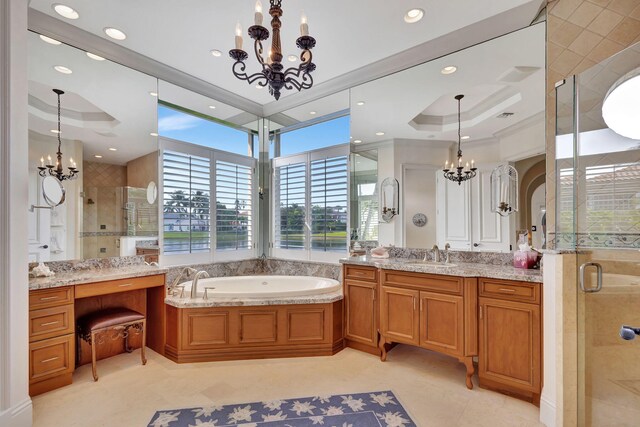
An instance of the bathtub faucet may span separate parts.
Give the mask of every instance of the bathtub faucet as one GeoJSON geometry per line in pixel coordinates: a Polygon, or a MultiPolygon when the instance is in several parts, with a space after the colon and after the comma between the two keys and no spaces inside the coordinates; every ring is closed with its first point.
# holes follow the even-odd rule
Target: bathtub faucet
{"type": "Polygon", "coordinates": [[[189,267],[184,267],[180,273],[174,280],[168,289],[168,293],[170,296],[172,292],[176,286],[178,286],[183,277],[188,278],[193,274],[194,274],[198,271],[196,269],[189,267]]]}
{"type": "Polygon", "coordinates": [[[208,271],[201,270],[196,273],[192,282],[191,291],[191,297],[192,299],[196,298],[197,294],[197,290],[198,282],[201,277],[209,278],[211,276],[206,272],[208,271]]]}

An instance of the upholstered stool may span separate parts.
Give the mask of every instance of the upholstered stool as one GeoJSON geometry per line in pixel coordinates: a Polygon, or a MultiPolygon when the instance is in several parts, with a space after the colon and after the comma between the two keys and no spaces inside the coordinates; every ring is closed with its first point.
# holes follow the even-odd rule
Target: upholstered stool
{"type": "MultiPolygon", "coordinates": [[[[98,380],[96,361],[96,345],[104,342],[105,335],[110,331],[114,333],[109,337],[114,340],[120,338],[124,338],[124,343],[125,351],[130,353],[133,350],[129,347],[128,340],[129,334],[132,329],[136,334],[142,334],[141,357],[142,365],[146,364],[145,350],[146,338],[145,324],[146,320],[144,315],[136,311],[126,308],[116,307],[118,308],[109,308],[87,314],[79,318],[77,322],[77,330],[78,340],[83,339],[91,346],[92,366],[94,381],[98,380]]],[[[78,360],[80,360],[80,342],[78,341],[78,360]]]]}

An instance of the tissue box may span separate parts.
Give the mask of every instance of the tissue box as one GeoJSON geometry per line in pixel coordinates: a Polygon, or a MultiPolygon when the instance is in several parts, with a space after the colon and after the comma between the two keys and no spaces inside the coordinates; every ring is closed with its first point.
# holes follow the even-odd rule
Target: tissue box
{"type": "Polygon", "coordinates": [[[513,265],[515,268],[528,269],[532,269],[535,265],[537,261],[537,253],[534,251],[516,251],[514,254],[514,258],[513,265]]]}

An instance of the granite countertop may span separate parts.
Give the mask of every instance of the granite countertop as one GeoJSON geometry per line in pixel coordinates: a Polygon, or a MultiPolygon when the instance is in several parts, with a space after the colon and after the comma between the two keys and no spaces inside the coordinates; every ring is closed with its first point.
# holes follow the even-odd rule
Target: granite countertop
{"type": "Polygon", "coordinates": [[[99,282],[136,277],[141,277],[167,273],[169,269],[141,264],[142,265],[131,265],[119,267],[107,268],[87,269],[57,273],[53,276],[32,278],[29,279],[29,290],[34,290],[59,287],[99,282]]]}
{"type": "Polygon", "coordinates": [[[444,267],[432,265],[419,264],[415,263],[416,259],[394,258],[382,259],[369,256],[358,256],[356,257],[344,258],[339,261],[344,264],[370,266],[382,269],[434,274],[463,277],[479,277],[499,279],[540,283],[543,281],[541,270],[525,269],[518,269],[511,266],[489,264],[473,263],[468,263],[453,261],[454,267],[444,267]]]}
{"type": "Polygon", "coordinates": [[[136,247],[136,249],[148,249],[159,250],[159,245],[157,244],[137,244],[136,247]]]}
{"type": "Polygon", "coordinates": [[[314,295],[283,297],[243,298],[229,298],[211,297],[211,299],[205,300],[203,298],[191,299],[188,295],[182,298],[178,296],[168,296],[164,299],[166,304],[179,308],[213,307],[234,306],[261,306],[276,305],[299,304],[322,304],[335,302],[343,299],[343,294],[342,289],[336,292],[314,295]]]}

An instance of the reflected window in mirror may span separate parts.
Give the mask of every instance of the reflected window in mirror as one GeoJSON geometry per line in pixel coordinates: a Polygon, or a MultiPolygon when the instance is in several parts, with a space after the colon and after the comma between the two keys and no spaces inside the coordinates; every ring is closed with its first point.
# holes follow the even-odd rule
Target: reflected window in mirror
{"type": "Polygon", "coordinates": [[[255,257],[255,228],[257,213],[257,117],[161,81],[158,108],[162,171],[162,220],[163,264],[173,264],[220,261],[255,257]]]}

